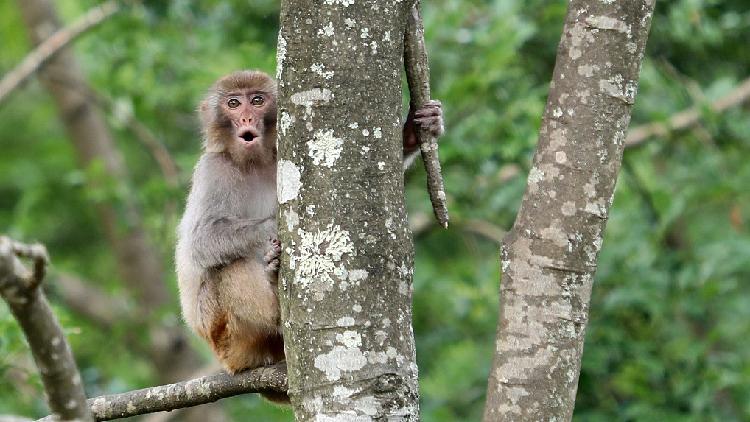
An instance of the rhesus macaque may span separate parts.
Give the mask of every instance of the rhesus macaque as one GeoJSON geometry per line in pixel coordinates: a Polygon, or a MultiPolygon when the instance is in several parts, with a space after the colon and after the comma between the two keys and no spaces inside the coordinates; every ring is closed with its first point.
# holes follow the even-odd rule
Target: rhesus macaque
{"type": "MultiPolygon", "coordinates": [[[[277,94],[275,81],[264,73],[256,71],[238,71],[219,79],[201,103],[199,112],[204,136],[204,151],[195,168],[185,211],[179,226],[176,253],[176,265],[183,316],[189,326],[207,341],[227,371],[231,373],[283,361],[284,355],[277,290],[280,245],[277,239],[276,158],[276,140],[277,94]]],[[[442,133],[442,110],[439,102],[433,101],[423,108],[409,113],[403,132],[405,157],[416,155],[418,148],[415,131],[418,125],[428,128],[436,137],[442,133]]]]}

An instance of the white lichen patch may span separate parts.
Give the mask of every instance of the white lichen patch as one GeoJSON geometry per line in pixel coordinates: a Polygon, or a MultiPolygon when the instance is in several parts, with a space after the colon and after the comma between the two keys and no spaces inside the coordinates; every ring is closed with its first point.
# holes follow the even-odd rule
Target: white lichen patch
{"type": "Polygon", "coordinates": [[[629,80],[625,81],[624,77],[618,74],[608,79],[603,79],[599,81],[599,88],[602,93],[621,100],[627,104],[630,105],[634,104],[637,90],[637,82],[629,80]]]}
{"type": "Polygon", "coordinates": [[[561,210],[562,214],[566,216],[572,216],[576,214],[576,207],[574,202],[570,201],[567,201],[562,205],[561,210]]]}
{"type": "Polygon", "coordinates": [[[627,35],[628,39],[632,37],[630,25],[621,20],[607,16],[603,16],[591,16],[586,19],[586,23],[591,26],[598,29],[607,30],[613,30],[627,35]]]}
{"type": "Polygon", "coordinates": [[[337,326],[342,327],[349,327],[354,326],[356,322],[354,318],[349,316],[345,316],[347,317],[342,317],[337,320],[337,326]]]}
{"type": "Polygon", "coordinates": [[[588,104],[588,100],[591,94],[589,89],[584,89],[582,90],[577,90],[575,93],[582,105],[583,104],[588,104]]]}
{"type": "Polygon", "coordinates": [[[286,58],[287,50],[287,43],[283,36],[279,33],[278,37],[277,48],[277,59],[276,80],[281,82],[281,77],[283,70],[284,62],[286,58]]]}
{"type": "Polygon", "coordinates": [[[365,39],[369,37],[369,28],[362,28],[360,33],[360,37],[361,39],[365,39]]]}
{"type": "Polygon", "coordinates": [[[587,77],[591,77],[593,76],[595,72],[599,71],[600,67],[599,66],[594,64],[595,65],[580,65],[577,70],[577,73],[581,76],[587,77]]]}
{"type": "Polygon", "coordinates": [[[360,349],[361,343],[361,335],[355,331],[348,330],[343,333],[336,335],[336,342],[339,344],[334,345],[331,351],[327,353],[318,355],[315,359],[314,364],[315,368],[325,373],[326,377],[329,381],[337,381],[341,376],[342,372],[359,370],[367,364],[367,359],[364,353],[360,349]]]}
{"type": "Polygon", "coordinates": [[[326,80],[330,79],[334,76],[334,72],[332,71],[328,71],[324,70],[326,69],[325,65],[318,63],[313,63],[310,67],[311,71],[316,74],[326,79],[326,80]]]}
{"type": "Polygon", "coordinates": [[[570,42],[568,51],[569,57],[573,60],[579,59],[582,55],[582,49],[585,43],[591,43],[595,41],[594,37],[584,24],[576,24],[570,31],[570,42]]]}
{"type": "Polygon", "coordinates": [[[299,225],[299,216],[294,209],[288,209],[284,211],[284,218],[286,222],[288,231],[291,231],[297,226],[299,225]]]}
{"type": "Polygon", "coordinates": [[[327,130],[321,130],[317,132],[312,140],[307,142],[308,150],[308,155],[312,158],[315,165],[322,165],[331,168],[342,152],[343,139],[335,137],[332,129],[327,130]]]}
{"type": "Polygon", "coordinates": [[[328,286],[333,285],[335,276],[347,274],[346,270],[340,262],[344,254],[354,254],[354,246],[347,231],[342,229],[337,225],[329,224],[326,229],[317,231],[313,233],[298,229],[298,233],[300,237],[300,243],[297,251],[298,255],[291,257],[295,264],[295,269],[294,283],[307,287],[314,282],[318,282],[328,286]]]}
{"type": "Polygon", "coordinates": [[[538,183],[544,180],[544,173],[536,167],[532,167],[529,173],[527,183],[531,192],[534,193],[538,190],[538,183]]]}
{"type": "Polygon", "coordinates": [[[319,88],[313,88],[313,89],[296,93],[291,96],[292,103],[296,105],[306,107],[306,114],[311,114],[311,107],[329,103],[333,96],[331,91],[326,88],[321,89],[319,88]]]}
{"type": "Polygon", "coordinates": [[[345,7],[347,7],[353,4],[354,4],[354,0],[324,0],[323,3],[327,5],[341,5],[345,7]]]}
{"type": "Polygon", "coordinates": [[[280,119],[280,125],[281,131],[284,136],[286,135],[288,130],[294,122],[295,118],[285,111],[282,111],[280,119]]]}
{"type": "Polygon", "coordinates": [[[377,139],[381,139],[382,137],[382,129],[379,127],[375,127],[373,130],[373,136],[377,139]]]}
{"type": "Polygon", "coordinates": [[[355,27],[356,26],[356,22],[354,19],[350,18],[345,18],[344,22],[348,29],[351,29],[355,27]]]}
{"type": "Polygon", "coordinates": [[[363,269],[354,269],[356,270],[351,270],[348,275],[349,276],[349,280],[356,283],[367,279],[369,275],[368,271],[363,269]]]}
{"type": "Polygon", "coordinates": [[[348,330],[336,335],[337,342],[349,348],[360,347],[362,343],[361,335],[355,331],[348,330]]]}
{"type": "Polygon", "coordinates": [[[556,151],[560,149],[567,144],[567,133],[566,129],[562,128],[553,129],[550,135],[550,148],[556,151]]]}
{"type": "Polygon", "coordinates": [[[555,154],[555,161],[559,164],[565,164],[567,161],[567,157],[565,152],[563,151],[557,151],[555,154]]]}
{"type": "Polygon", "coordinates": [[[373,422],[372,417],[365,415],[359,415],[354,411],[345,411],[332,415],[328,415],[319,413],[315,415],[314,422],[373,422]]]}
{"type": "Polygon", "coordinates": [[[317,34],[323,36],[327,37],[330,37],[334,35],[334,30],[333,23],[329,22],[327,25],[320,29],[319,28],[317,34]]]}
{"type": "Polygon", "coordinates": [[[277,184],[278,200],[280,204],[296,199],[302,186],[301,179],[301,175],[299,170],[295,164],[289,161],[283,160],[278,161],[277,174],[277,184]]]}
{"type": "Polygon", "coordinates": [[[541,238],[550,241],[556,245],[560,247],[565,248],[569,246],[569,241],[566,233],[561,230],[559,226],[559,221],[555,220],[551,226],[543,229],[540,232],[541,238]]]}

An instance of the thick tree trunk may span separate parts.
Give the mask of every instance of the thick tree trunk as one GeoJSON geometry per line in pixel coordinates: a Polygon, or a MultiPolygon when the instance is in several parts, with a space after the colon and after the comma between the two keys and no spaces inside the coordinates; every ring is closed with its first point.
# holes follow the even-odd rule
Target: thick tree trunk
{"type": "Polygon", "coordinates": [[[401,78],[405,22],[413,1],[377,0],[364,3],[350,0],[325,0],[319,3],[285,0],[282,5],[278,53],[278,75],[280,79],[278,193],[280,205],[279,231],[283,247],[280,291],[289,377],[289,391],[297,420],[418,420],[418,386],[411,318],[411,286],[413,266],[413,249],[404,209],[402,165],[401,102],[401,78]]]}
{"type": "MultiPolygon", "coordinates": [[[[128,193],[127,176],[123,160],[103,117],[87,95],[90,90],[83,74],[71,51],[65,48],[55,55],[39,73],[41,81],[55,101],[69,137],[75,148],[81,166],[86,167],[96,160],[101,160],[104,176],[117,186],[118,192],[125,192],[116,203],[101,203],[96,206],[102,226],[115,255],[122,282],[130,284],[142,310],[139,314],[147,318],[153,316],[157,309],[171,302],[169,291],[163,277],[163,269],[159,255],[147,238],[133,195],[128,193]]],[[[152,342],[150,350],[160,381],[173,382],[189,377],[201,366],[201,359],[189,346],[182,327],[168,327],[152,324],[152,342]]],[[[52,3],[48,0],[18,0],[18,5],[26,24],[30,38],[36,46],[62,27],[52,3]]],[[[209,414],[202,409],[197,412],[203,414],[195,420],[204,420],[209,414]]]]}
{"type": "Polygon", "coordinates": [[[501,303],[495,356],[489,380],[484,421],[533,421],[570,420],[573,412],[594,272],[624,148],[625,135],[636,93],[639,74],[655,0],[612,1],[571,0],[537,148],[521,208],[513,228],[504,240],[501,259],[502,265],[501,303]]]}

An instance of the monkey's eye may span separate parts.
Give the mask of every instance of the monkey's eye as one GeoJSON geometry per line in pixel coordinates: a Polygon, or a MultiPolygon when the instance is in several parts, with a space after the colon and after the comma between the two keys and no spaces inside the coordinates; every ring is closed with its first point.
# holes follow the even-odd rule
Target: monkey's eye
{"type": "Polygon", "coordinates": [[[258,106],[263,105],[264,101],[264,99],[262,96],[258,95],[252,97],[251,102],[252,105],[258,106]]]}
{"type": "Polygon", "coordinates": [[[240,102],[240,101],[234,98],[230,99],[229,99],[227,103],[228,106],[233,109],[239,107],[241,103],[240,102]]]}

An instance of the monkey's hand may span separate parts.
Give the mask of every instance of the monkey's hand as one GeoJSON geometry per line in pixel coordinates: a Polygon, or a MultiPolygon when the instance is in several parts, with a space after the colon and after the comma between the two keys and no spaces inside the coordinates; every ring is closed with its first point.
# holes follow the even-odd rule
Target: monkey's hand
{"type": "Polygon", "coordinates": [[[415,110],[411,107],[403,130],[403,146],[404,156],[415,152],[419,146],[417,135],[418,130],[423,128],[427,130],[429,134],[437,139],[444,133],[444,127],[442,107],[440,100],[429,100],[422,108],[415,110]]]}
{"type": "Polygon", "coordinates": [[[281,250],[280,241],[277,239],[271,239],[271,245],[269,249],[264,256],[265,270],[269,277],[272,283],[276,284],[278,281],[278,274],[280,263],[280,254],[281,250]]]}

